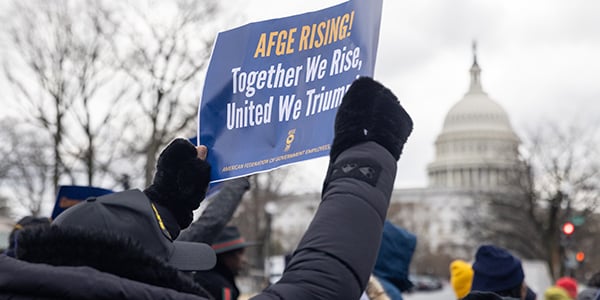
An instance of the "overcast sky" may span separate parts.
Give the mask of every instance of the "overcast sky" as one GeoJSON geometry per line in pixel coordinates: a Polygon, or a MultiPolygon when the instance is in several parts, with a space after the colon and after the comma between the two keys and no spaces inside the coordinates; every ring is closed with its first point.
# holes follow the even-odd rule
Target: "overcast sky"
{"type": "MultiPolygon", "coordinates": [[[[561,0],[388,0],[384,1],[375,78],[390,88],[399,98],[414,120],[415,127],[400,160],[396,187],[422,187],[427,184],[426,165],[434,159],[434,142],[441,129],[446,113],[466,92],[469,81],[468,71],[472,63],[471,43],[474,38],[478,41],[478,60],[482,70],[482,83],[489,96],[501,104],[508,113],[514,128],[520,136],[543,120],[581,120],[592,126],[598,126],[600,119],[600,1],[586,0],[565,1],[561,0]]],[[[232,0],[223,2],[236,21],[229,21],[219,30],[227,30],[246,23],[299,14],[321,9],[343,2],[338,0],[232,0]]],[[[303,176],[293,176],[302,181],[302,186],[309,191],[319,191],[325,173],[327,157],[300,164],[303,176]]],[[[5,112],[0,108],[0,117],[5,112]]]]}
{"type": "MultiPolygon", "coordinates": [[[[578,120],[597,127],[600,119],[600,17],[600,1],[508,0],[388,0],[384,1],[375,78],[390,88],[399,97],[402,104],[413,118],[415,127],[399,163],[396,187],[422,187],[427,184],[426,165],[434,159],[434,142],[441,129],[446,113],[466,92],[469,82],[469,71],[472,61],[471,43],[474,38],[478,41],[478,62],[482,69],[483,89],[506,110],[517,133],[523,135],[543,120],[578,120]]],[[[343,2],[328,0],[285,1],[277,0],[246,0],[231,8],[246,16],[239,24],[293,15],[320,9],[343,2]]],[[[319,191],[326,167],[326,158],[300,164],[306,170],[304,185],[308,190],[319,191]]]]}

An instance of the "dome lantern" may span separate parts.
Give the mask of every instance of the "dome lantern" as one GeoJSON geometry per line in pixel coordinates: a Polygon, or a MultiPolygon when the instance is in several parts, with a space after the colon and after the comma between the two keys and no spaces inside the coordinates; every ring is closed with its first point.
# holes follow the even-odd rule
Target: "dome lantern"
{"type": "Polygon", "coordinates": [[[480,79],[481,77],[481,69],[478,64],[477,61],[477,45],[476,41],[473,41],[472,45],[473,57],[473,63],[470,70],[471,79],[470,84],[469,92],[483,92],[480,79]]]}

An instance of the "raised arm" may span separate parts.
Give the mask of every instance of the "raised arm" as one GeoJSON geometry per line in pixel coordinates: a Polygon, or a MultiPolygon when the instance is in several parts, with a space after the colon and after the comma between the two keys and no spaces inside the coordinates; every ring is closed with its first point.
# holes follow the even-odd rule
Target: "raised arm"
{"type": "Polygon", "coordinates": [[[353,83],[345,96],[336,116],[335,135],[330,155],[330,164],[322,192],[322,201],[310,225],[293,256],[280,281],[267,289],[253,299],[359,299],[374,265],[396,173],[396,162],[412,129],[412,120],[400,105],[396,97],[385,87],[369,78],[360,78],[353,83]]]}
{"type": "Polygon", "coordinates": [[[248,179],[244,177],[226,181],[218,192],[212,196],[208,198],[209,204],[198,219],[190,225],[190,227],[182,231],[177,240],[186,241],[201,242],[211,244],[230,220],[235,212],[243,196],[250,186],[248,179]]]}

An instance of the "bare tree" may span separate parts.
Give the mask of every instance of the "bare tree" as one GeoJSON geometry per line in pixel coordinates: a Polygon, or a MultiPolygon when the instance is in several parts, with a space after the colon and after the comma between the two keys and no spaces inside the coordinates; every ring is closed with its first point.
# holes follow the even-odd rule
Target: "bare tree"
{"type": "MultiPolygon", "coordinates": [[[[10,205],[8,204],[8,200],[5,196],[0,193],[0,217],[6,217],[10,216],[11,212],[10,205]]],[[[10,162],[6,160],[0,160],[0,183],[3,182],[8,178],[10,170],[10,162]]],[[[0,146],[0,155],[4,155],[7,151],[6,146],[0,146]]],[[[0,133],[0,139],[4,135],[1,131],[0,133]]],[[[2,185],[0,184],[0,190],[2,189],[2,185]]]]}
{"type": "Polygon", "coordinates": [[[146,185],[151,180],[156,157],[161,147],[179,132],[190,129],[196,117],[201,71],[205,66],[215,32],[209,25],[217,11],[217,1],[142,1],[85,3],[71,0],[13,1],[2,32],[2,48],[5,53],[2,68],[5,78],[14,92],[13,102],[18,104],[29,120],[38,124],[52,136],[53,157],[51,161],[53,170],[52,183],[56,193],[60,180],[67,178],[74,184],[83,177],[88,185],[96,185],[102,175],[108,175],[115,183],[122,177],[124,171],[114,168],[115,161],[136,162],[136,156],[143,155],[146,185]],[[171,18],[164,18],[169,11],[171,18]]]}
{"type": "Polygon", "coordinates": [[[190,129],[197,116],[197,105],[200,93],[201,71],[205,68],[210,52],[215,31],[210,26],[219,11],[218,0],[202,1],[178,0],[146,2],[127,1],[120,4],[123,8],[116,14],[111,16],[111,20],[119,30],[113,44],[118,60],[118,67],[126,73],[133,82],[131,88],[135,93],[135,104],[143,116],[136,124],[138,128],[131,144],[134,152],[144,155],[144,164],[146,185],[151,182],[159,149],[178,133],[190,129]]]}
{"type": "Polygon", "coordinates": [[[117,172],[111,170],[112,161],[118,153],[114,150],[121,144],[122,133],[128,131],[128,120],[120,121],[125,114],[121,109],[121,102],[129,96],[124,74],[114,67],[115,57],[110,42],[114,36],[115,29],[112,22],[106,19],[113,13],[109,8],[101,6],[101,2],[81,4],[73,8],[74,13],[78,13],[76,21],[78,30],[73,34],[72,41],[73,61],[74,67],[71,83],[76,91],[76,97],[69,111],[69,115],[73,122],[69,123],[71,131],[68,135],[69,154],[80,166],[85,177],[87,185],[96,185],[98,176],[107,174],[113,177],[113,181],[117,180],[117,172]],[[121,134],[112,134],[116,132],[121,134]]]}
{"type": "Polygon", "coordinates": [[[13,1],[3,33],[3,49],[7,54],[3,63],[4,74],[14,93],[13,101],[20,105],[28,120],[36,123],[52,136],[52,181],[56,193],[60,179],[67,175],[71,182],[77,181],[79,171],[83,174],[88,185],[94,185],[96,175],[109,172],[116,142],[100,140],[102,133],[109,131],[122,132],[125,128],[115,129],[111,126],[119,110],[118,103],[126,94],[126,87],[111,64],[110,40],[111,23],[105,21],[110,12],[107,8],[102,7],[99,2],[89,3],[67,0],[47,1],[13,1]]]}
{"type": "Polygon", "coordinates": [[[18,122],[13,119],[4,119],[0,125],[0,138],[3,142],[0,148],[0,154],[3,158],[4,169],[5,175],[2,181],[2,190],[6,192],[4,197],[7,198],[9,203],[15,203],[22,208],[26,210],[28,214],[35,216],[40,215],[44,204],[50,193],[52,188],[51,183],[52,166],[51,161],[51,143],[48,137],[34,128],[18,122]]]}
{"type": "MultiPolygon", "coordinates": [[[[522,151],[523,169],[514,174],[522,174],[518,177],[508,178],[510,189],[503,193],[477,193],[475,197],[483,200],[484,205],[477,205],[470,208],[465,215],[465,219],[474,237],[481,241],[491,241],[517,251],[523,258],[534,258],[546,261],[553,276],[557,277],[566,273],[564,261],[570,247],[574,246],[573,242],[566,243],[565,237],[561,236],[561,225],[576,216],[580,218],[592,218],[600,202],[600,161],[598,154],[598,134],[593,126],[583,127],[561,127],[555,124],[545,124],[528,137],[528,146],[522,151]]],[[[596,235],[584,234],[574,237],[575,247],[585,247],[587,239],[594,239],[596,235]]],[[[576,230],[584,232],[592,224],[585,222],[576,230]]]]}
{"type": "MultiPolygon", "coordinates": [[[[250,264],[254,270],[259,269],[263,272],[264,261],[269,252],[272,248],[269,240],[272,233],[270,221],[272,216],[266,211],[265,206],[270,202],[276,202],[287,195],[282,190],[291,167],[286,167],[263,173],[253,175],[249,178],[251,189],[245,196],[237,211],[232,223],[238,226],[244,237],[248,240],[259,242],[261,245],[247,249],[250,264]]],[[[265,274],[261,271],[260,274],[265,274]]]]}
{"type": "Polygon", "coordinates": [[[35,121],[51,134],[53,154],[52,165],[52,182],[56,191],[62,173],[65,169],[61,149],[65,133],[64,124],[66,114],[74,100],[73,90],[69,88],[69,79],[72,71],[72,67],[69,57],[72,53],[70,48],[73,26],[72,21],[67,12],[66,7],[55,1],[45,1],[36,3],[15,1],[12,5],[13,12],[9,14],[10,19],[4,22],[5,48],[6,55],[3,64],[4,73],[10,85],[15,90],[14,100],[22,105],[35,121]]]}

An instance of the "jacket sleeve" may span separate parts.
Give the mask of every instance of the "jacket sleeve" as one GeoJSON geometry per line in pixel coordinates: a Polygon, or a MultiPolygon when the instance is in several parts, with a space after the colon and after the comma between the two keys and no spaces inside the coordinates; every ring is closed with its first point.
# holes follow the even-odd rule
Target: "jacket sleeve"
{"type": "Polygon", "coordinates": [[[239,204],[244,194],[249,188],[250,185],[246,177],[242,177],[225,182],[221,190],[208,199],[209,203],[198,219],[190,225],[190,227],[183,231],[181,233],[177,240],[184,241],[201,242],[211,244],[230,220],[239,204]]]}
{"type": "Polygon", "coordinates": [[[92,268],[83,266],[74,267],[66,266],[55,266],[31,263],[0,255],[0,299],[77,299],[84,300],[107,299],[172,300],[209,300],[199,296],[178,292],[174,290],[151,285],[121,277],[112,274],[101,272],[92,268]]]}
{"type": "Polygon", "coordinates": [[[324,186],[321,203],[312,221],[279,282],[266,289],[253,299],[284,299],[288,300],[333,299],[359,299],[366,286],[375,262],[396,173],[396,161],[386,149],[374,142],[366,142],[347,149],[330,165],[324,186]]]}

